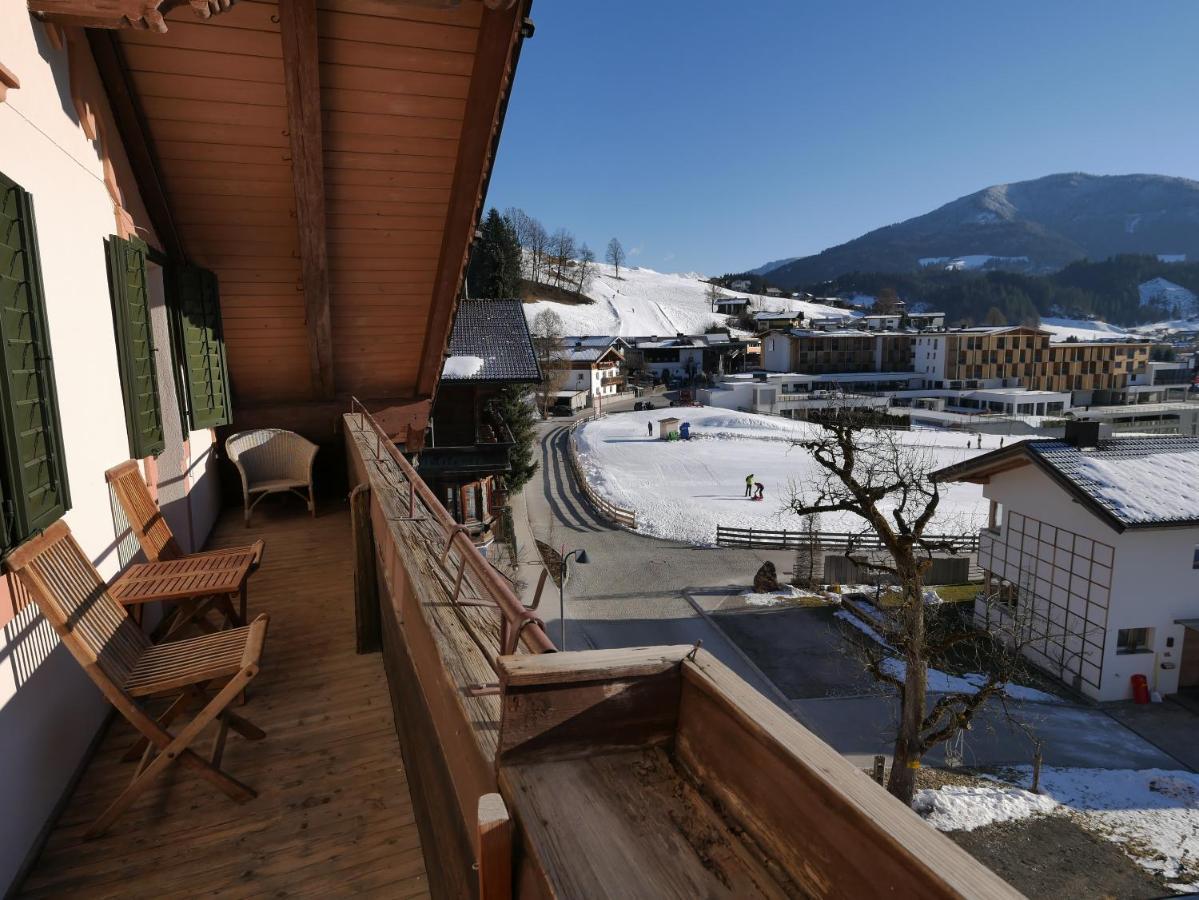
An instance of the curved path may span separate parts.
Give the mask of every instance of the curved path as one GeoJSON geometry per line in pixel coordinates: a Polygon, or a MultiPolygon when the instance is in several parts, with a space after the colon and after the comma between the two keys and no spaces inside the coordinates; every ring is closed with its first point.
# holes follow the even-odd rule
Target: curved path
{"type": "MultiPolygon", "coordinates": [[[[790,553],[699,547],[645,536],[613,526],[597,515],[579,489],[566,461],[569,420],[556,420],[540,425],[540,470],[521,495],[532,536],[560,550],[586,549],[590,564],[571,566],[566,586],[567,630],[565,646],[573,650],[703,642],[705,647],[768,696],[780,695],[699,611],[705,594],[726,595],[731,589],[744,590],[764,560],[772,559],[783,576],[790,570],[790,553]]],[[[561,645],[561,623],[557,592],[548,582],[540,609],[552,640],[561,645]]],[[[534,587],[540,570],[534,548],[521,547],[522,579],[534,587]]],[[[516,503],[513,514],[521,515],[521,503],[516,503]]]]}

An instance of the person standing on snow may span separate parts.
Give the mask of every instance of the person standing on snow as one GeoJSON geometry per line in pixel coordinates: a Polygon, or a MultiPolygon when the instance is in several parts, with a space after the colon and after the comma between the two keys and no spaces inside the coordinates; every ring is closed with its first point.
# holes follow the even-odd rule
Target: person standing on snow
{"type": "Polygon", "coordinates": [[[744,496],[748,498],[752,496],[755,475],[751,473],[745,477],[745,494],[744,496]]]}
{"type": "Polygon", "coordinates": [[[648,435],[652,438],[653,434],[653,423],[648,421],[647,426],[647,431],[648,435]]]}

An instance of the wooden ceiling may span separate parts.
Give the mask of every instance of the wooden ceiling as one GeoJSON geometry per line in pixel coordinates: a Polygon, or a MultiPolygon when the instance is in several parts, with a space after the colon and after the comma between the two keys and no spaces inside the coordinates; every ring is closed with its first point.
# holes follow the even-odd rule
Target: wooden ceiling
{"type": "Polygon", "coordinates": [[[103,72],[112,96],[116,78],[132,89],[134,125],[140,126],[165,202],[155,232],[176,232],[183,255],[218,274],[233,388],[239,406],[328,399],[354,394],[371,398],[428,398],[436,385],[466,254],[477,220],[528,2],[385,0],[285,0],[287,4],[245,1],[203,20],[186,5],[166,13],[165,31],[127,28],[90,37],[103,72]]]}

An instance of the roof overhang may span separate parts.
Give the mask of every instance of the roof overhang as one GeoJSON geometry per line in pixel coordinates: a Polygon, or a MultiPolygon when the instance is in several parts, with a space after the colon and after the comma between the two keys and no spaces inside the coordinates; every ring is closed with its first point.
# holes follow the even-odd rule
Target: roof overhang
{"type": "Polygon", "coordinates": [[[393,2],[389,0],[289,0],[283,4],[197,0],[27,0],[30,11],[56,29],[84,26],[146,214],[132,213],[133,225],[167,258],[185,260],[215,271],[220,283],[236,421],[265,406],[285,425],[288,409],[344,404],[349,398],[421,401],[431,398],[438,382],[470,243],[477,225],[523,37],[532,30],[526,17],[532,0],[459,0],[455,2],[393,2]]]}

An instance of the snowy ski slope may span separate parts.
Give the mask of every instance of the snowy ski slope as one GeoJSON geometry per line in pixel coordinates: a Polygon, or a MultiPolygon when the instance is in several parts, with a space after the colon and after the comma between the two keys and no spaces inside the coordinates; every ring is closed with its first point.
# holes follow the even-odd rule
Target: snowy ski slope
{"type": "MultiPolygon", "coordinates": [[[[598,265],[598,273],[587,293],[597,302],[590,304],[571,304],[544,300],[525,304],[525,312],[530,325],[540,310],[553,309],[562,317],[567,335],[667,336],[678,333],[701,334],[713,323],[723,324],[726,317],[712,312],[707,295],[709,287],[697,273],[667,274],[644,268],[621,268],[619,281],[610,265],[598,265]]],[[[785,309],[803,311],[806,316],[851,316],[847,311],[787,298],[751,295],[742,292],[724,291],[724,297],[749,297],[752,309],[776,311],[785,309]]]]}

